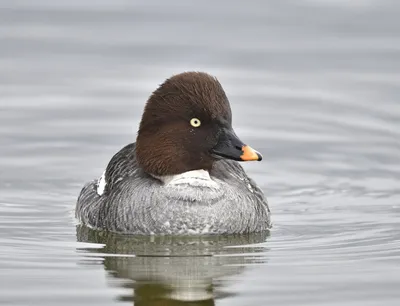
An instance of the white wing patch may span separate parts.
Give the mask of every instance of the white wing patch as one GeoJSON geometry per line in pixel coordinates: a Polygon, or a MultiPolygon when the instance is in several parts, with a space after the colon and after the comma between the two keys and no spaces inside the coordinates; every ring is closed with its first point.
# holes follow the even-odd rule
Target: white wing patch
{"type": "Polygon", "coordinates": [[[105,170],[100,178],[99,178],[97,186],[97,194],[101,196],[104,192],[106,185],[106,178],[105,176],[106,172],[105,170]]]}

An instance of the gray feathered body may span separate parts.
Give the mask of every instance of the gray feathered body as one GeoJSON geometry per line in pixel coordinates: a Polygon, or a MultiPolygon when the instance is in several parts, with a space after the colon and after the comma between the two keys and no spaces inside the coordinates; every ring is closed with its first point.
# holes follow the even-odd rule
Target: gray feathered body
{"type": "Polygon", "coordinates": [[[105,172],[106,185],[104,191],[100,196],[97,192],[98,180],[87,183],[82,190],[77,202],[75,215],[77,219],[84,224],[93,228],[125,233],[136,234],[174,235],[185,234],[226,234],[256,232],[264,231],[271,227],[268,204],[260,188],[247,175],[238,162],[227,160],[220,160],[214,163],[210,176],[213,182],[206,182],[202,183],[201,179],[190,183],[184,180],[180,183],[166,184],[144,172],[137,164],[135,156],[135,143],[128,145],[118,152],[110,161],[105,172]]]}

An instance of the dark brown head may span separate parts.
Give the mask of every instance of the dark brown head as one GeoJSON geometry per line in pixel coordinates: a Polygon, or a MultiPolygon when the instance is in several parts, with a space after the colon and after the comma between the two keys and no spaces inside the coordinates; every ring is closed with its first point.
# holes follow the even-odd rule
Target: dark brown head
{"type": "Polygon", "coordinates": [[[146,104],[140,125],[136,145],[136,154],[139,165],[148,173],[159,176],[177,174],[192,170],[202,169],[210,170],[214,161],[221,158],[226,158],[240,161],[255,160],[261,160],[261,155],[239,140],[232,128],[232,116],[229,102],[221,85],[217,79],[205,73],[197,72],[186,72],[174,76],[166,80],[150,97],[146,104]]]}

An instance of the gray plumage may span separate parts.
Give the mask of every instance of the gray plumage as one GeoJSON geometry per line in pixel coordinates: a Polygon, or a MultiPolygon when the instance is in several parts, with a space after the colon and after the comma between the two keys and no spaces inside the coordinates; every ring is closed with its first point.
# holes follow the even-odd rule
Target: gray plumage
{"type": "Polygon", "coordinates": [[[210,172],[210,177],[217,185],[195,186],[187,183],[168,185],[146,173],[137,164],[135,154],[135,143],[128,145],[114,155],[109,163],[105,172],[106,185],[102,195],[97,194],[98,180],[87,183],[82,190],[79,196],[76,207],[76,218],[84,224],[93,228],[132,234],[173,234],[226,234],[258,232],[270,229],[270,213],[267,202],[260,188],[247,175],[239,163],[235,161],[225,159],[214,162],[213,167],[210,172]]]}

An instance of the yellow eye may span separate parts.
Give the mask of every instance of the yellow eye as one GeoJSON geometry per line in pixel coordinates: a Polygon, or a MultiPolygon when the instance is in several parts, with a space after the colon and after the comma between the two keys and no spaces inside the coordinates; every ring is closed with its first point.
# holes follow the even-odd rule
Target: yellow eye
{"type": "Polygon", "coordinates": [[[190,124],[194,127],[199,127],[201,125],[201,121],[197,118],[193,118],[190,120],[190,124]]]}

